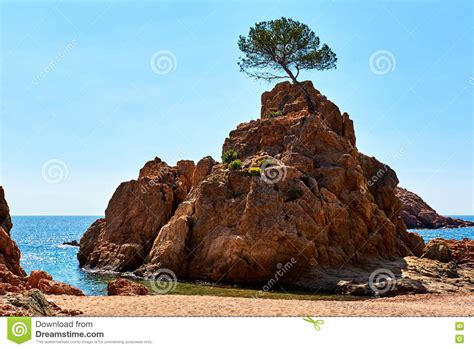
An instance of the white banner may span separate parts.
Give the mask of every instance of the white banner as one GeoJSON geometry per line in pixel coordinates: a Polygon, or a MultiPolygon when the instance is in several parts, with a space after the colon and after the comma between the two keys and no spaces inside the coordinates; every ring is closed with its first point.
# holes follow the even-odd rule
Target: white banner
{"type": "Polygon", "coordinates": [[[106,346],[111,347],[131,345],[135,347],[154,348],[237,348],[241,349],[256,348],[353,348],[369,348],[373,347],[394,348],[473,348],[474,322],[472,318],[329,318],[310,317],[306,318],[292,317],[212,318],[192,317],[134,318],[130,317],[112,318],[72,317],[74,318],[2,318],[0,322],[0,344],[2,348],[17,347],[19,343],[23,347],[83,347],[93,348],[106,346]]]}

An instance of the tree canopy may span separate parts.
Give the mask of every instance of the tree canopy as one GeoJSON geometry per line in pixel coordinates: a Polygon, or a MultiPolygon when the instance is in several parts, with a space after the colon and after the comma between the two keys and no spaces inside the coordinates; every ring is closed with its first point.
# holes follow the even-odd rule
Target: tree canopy
{"type": "Polygon", "coordinates": [[[244,56],[239,58],[239,66],[241,71],[254,78],[269,81],[279,79],[289,78],[302,89],[306,96],[309,111],[313,111],[311,100],[303,85],[299,83],[298,78],[301,70],[324,70],[336,68],[337,56],[326,44],[320,45],[320,39],[307,25],[288,18],[283,17],[277,20],[258,22],[250,29],[247,37],[239,36],[238,45],[244,56]]]}

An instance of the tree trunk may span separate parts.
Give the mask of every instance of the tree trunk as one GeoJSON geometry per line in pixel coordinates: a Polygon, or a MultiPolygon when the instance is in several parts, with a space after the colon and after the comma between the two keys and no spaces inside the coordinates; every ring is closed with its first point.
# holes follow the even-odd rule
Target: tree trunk
{"type": "Polygon", "coordinates": [[[286,67],[287,66],[282,65],[283,68],[290,78],[294,84],[298,86],[303,93],[304,94],[309,113],[313,113],[315,112],[315,108],[313,103],[311,99],[311,96],[302,83],[299,82],[291,71],[291,70],[286,67]]]}
{"type": "Polygon", "coordinates": [[[301,89],[305,96],[306,104],[307,102],[308,111],[309,113],[313,113],[315,112],[315,108],[311,98],[311,96],[304,86],[299,82],[295,80],[294,83],[301,89]]]}

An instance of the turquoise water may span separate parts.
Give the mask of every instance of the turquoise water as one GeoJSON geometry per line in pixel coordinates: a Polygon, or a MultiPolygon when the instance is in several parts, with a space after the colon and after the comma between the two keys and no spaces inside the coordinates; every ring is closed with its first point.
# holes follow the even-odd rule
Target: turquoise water
{"type": "MultiPolygon", "coordinates": [[[[21,264],[28,273],[33,270],[38,269],[47,270],[57,281],[62,281],[80,288],[88,295],[97,295],[106,294],[107,282],[115,277],[86,273],[79,268],[76,256],[78,248],[62,244],[66,241],[78,240],[94,220],[101,217],[92,216],[12,216],[14,226],[12,230],[12,236],[19,246],[22,253],[21,264]]],[[[191,292],[221,295],[232,293],[245,295],[249,293],[235,288],[225,288],[208,285],[200,285],[179,283],[174,293],[187,294],[191,292]]],[[[421,234],[426,242],[435,237],[453,238],[457,239],[466,238],[474,239],[474,227],[469,228],[426,230],[414,230],[421,234]]],[[[474,216],[456,216],[463,219],[474,221],[474,216]]]]}
{"type": "Polygon", "coordinates": [[[13,238],[17,243],[22,253],[21,264],[27,273],[37,269],[45,270],[57,280],[65,282],[80,288],[87,294],[104,294],[106,290],[106,283],[99,276],[86,273],[79,268],[76,255],[79,248],[62,244],[67,241],[79,240],[90,224],[100,217],[90,216],[12,216],[13,226],[11,234],[13,238]]]}

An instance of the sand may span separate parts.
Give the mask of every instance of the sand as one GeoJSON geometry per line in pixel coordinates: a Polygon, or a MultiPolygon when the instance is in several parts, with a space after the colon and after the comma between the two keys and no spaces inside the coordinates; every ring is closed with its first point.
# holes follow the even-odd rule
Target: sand
{"type": "Polygon", "coordinates": [[[308,316],[442,316],[474,316],[474,295],[440,295],[426,294],[424,295],[408,295],[389,298],[373,299],[354,301],[340,301],[282,300],[208,296],[166,295],[140,296],[88,296],[84,297],[72,296],[48,296],[47,298],[64,308],[81,310],[84,316],[308,316]]]}

